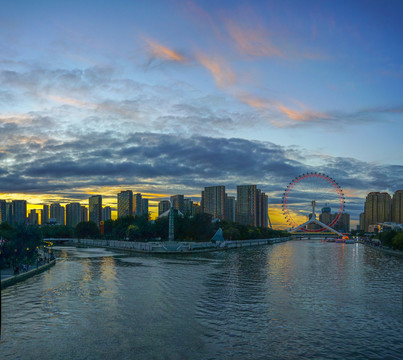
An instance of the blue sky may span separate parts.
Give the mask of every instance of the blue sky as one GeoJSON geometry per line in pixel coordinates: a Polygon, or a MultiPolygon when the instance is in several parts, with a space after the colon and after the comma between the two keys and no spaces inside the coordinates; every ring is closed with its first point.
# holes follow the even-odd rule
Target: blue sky
{"type": "Polygon", "coordinates": [[[403,5],[401,1],[353,1],[348,3],[333,1],[222,1],[218,2],[204,1],[10,1],[3,2],[0,17],[0,198],[24,197],[32,202],[85,200],[90,193],[105,193],[105,200],[113,206],[117,191],[127,188],[148,194],[152,203],[171,194],[180,193],[197,198],[203,186],[224,184],[233,193],[236,184],[257,183],[277,204],[287,183],[301,171],[326,171],[345,189],[353,218],[357,219],[368,191],[394,191],[402,188],[403,162],[402,158],[403,62],[402,21],[403,5]]]}

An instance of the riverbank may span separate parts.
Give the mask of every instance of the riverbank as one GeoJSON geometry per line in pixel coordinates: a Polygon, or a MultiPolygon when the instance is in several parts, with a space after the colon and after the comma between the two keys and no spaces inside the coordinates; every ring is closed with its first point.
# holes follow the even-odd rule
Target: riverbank
{"type": "MultiPolygon", "coordinates": [[[[290,240],[289,236],[284,238],[260,239],[225,241],[215,243],[209,242],[139,242],[112,240],[73,239],[68,239],[67,244],[79,246],[83,246],[100,247],[133,252],[159,254],[176,254],[193,253],[217,251],[221,251],[236,248],[267,245],[283,242],[290,240]]],[[[57,240],[51,240],[56,244],[57,240]]]]}
{"type": "MultiPolygon", "coordinates": [[[[4,289],[19,282],[23,281],[45,271],[56,264],[56,260],[53,260],[48,263],[40,266],[29,271],[16,275],[10,275],[10,276],[6,278],[1,280],[1,289],[4,289]]],[[[3,269],[2,272],[3,274],[3,269]]]]}
{"type": "Polygon", "coordinates": [[[403,251],[388,249],[380,246],[372,245],[366,242],[360,242],[360,243],[373,249],[383,253],[386,254],[402,258],[403,260],[403,251]]]}

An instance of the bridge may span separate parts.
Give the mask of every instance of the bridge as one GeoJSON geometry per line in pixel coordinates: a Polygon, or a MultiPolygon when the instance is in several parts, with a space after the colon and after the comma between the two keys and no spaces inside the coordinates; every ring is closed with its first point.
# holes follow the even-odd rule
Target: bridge
{"type": "Polygon", "coordinates": [[[63,244],[69,242],[73,241],[72,240],[71,238],[46,238],[42,240],[45,242],[50,242],[54,244],[63,244]]]}
{"type": "MultiPolygon", "coordinates": [[[[315,209],[316,203],[315,201],[312,201],[312,215],[310,219],[306,222],[288,231],[292,234],[296,233],[299,229],[303,233],[302,229],[309,224],[316,224],[329,231],[330,233],[335,234],[340,237],[344,236],[343,235],[343,234],[323,223],[316,219],[315,209]]],[[[319,232],[314,233],[312,232],[310,233],[304,232],[305,237],[309,236],[313,236],[313,234],[319,234],[319,232]],[[306,235],[309,234],[311,235],[306,235]]],[[[324,232],[321,232],[320,235],[324,235],[324,232]]]]}

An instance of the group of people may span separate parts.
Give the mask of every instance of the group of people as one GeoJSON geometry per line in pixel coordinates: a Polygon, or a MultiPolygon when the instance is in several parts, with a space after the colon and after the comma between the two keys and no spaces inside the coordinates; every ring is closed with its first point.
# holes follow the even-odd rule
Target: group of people
{"type": "Polygon", "coordinates": [[[53,251],[49,254],[43,253],[42,255],[38,255],[37,261],[37,265],[39,266],[50,262],[51,261],[55,259],[55,255],[54,255],[53,251]]]}
{"type": "MultiPolygon", "coordinates": [[[[43,254],[38,253],[38,258],[37,256],[36,263],[37,267],[46,264],[55,259],[55,254],[54,256],[53,250],[50,254],[42,253],[43,254]]],[[[18,264],[13,266],[14,275],[18,275],[21,271],[26,272],[30,270],[30,265],[28,264],[22,264],[20,265],[18,264]]]]}
{"type": "Polygon", "coordinates": [[[382,247],[382,244],[380,240],[379,239],[367,238],[362,238],[361,241],[372,246],[381,247],[382,247]]]}
{"type": "Polygon", "coordinates": [[[22,264],[20,269],[20,266],[19,265],[15,265],[13,268],[14,272],[14,275],[16,275],[20,273],[20,270],[21,270],[23,271],[21,272],[26,272],[30,270],[30,266],[26,264],[22,264]]]}

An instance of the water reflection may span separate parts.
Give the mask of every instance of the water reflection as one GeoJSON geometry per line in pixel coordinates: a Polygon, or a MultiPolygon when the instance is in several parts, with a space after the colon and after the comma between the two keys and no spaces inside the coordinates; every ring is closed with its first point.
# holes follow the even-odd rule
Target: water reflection
{"type": "Polygon", "coordinates": [[[398,358],[401,352],[403,316],[402,309],[402,291],[403,261],[382,255],[360,245],[348,245],[325,243],[314,241],[296,241],[272,246],[239,249],[223,252],[173,257],[131,256],[102,249],[94,249],[59,247],[57,251],[58,262],[55,267],[44,273],[3,291],[3,336],[1,340],[1,359],[55,359],[78,358],[101,359],[105,358],[130,359],[253,359],[340,358],[362,359],[371,358],[398,358]]]}

